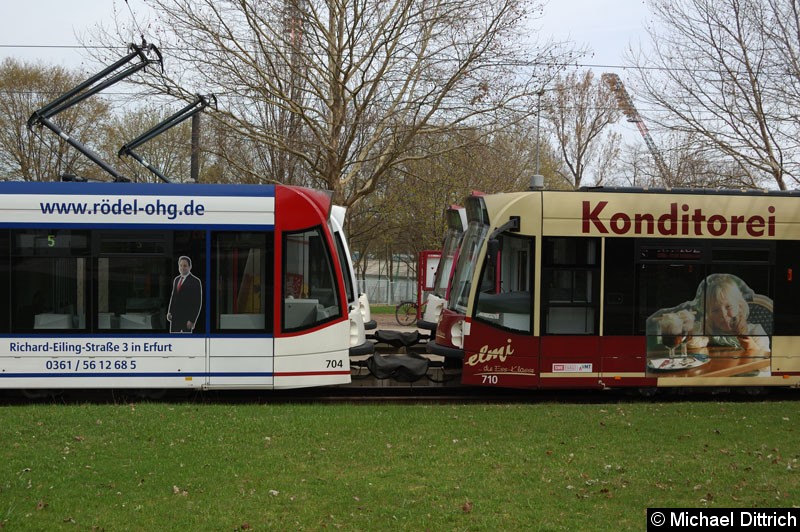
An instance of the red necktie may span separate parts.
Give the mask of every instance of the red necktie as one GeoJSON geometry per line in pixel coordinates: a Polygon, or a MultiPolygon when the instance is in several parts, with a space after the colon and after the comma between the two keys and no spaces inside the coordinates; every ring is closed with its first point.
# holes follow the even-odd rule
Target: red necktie
{"type": "Polygon", "coordinates": [[[177,286],[177,290],[179,293],[182,286],[184,279],[185,278],[181,277],[177,286]]]}

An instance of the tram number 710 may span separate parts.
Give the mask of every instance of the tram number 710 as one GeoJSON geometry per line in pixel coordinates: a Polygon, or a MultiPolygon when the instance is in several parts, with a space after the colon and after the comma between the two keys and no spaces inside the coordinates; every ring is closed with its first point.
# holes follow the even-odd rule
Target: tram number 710
{"type": "Polygon", "coordinates": [[[482,375],[482,384],[488,384],[493,385],[498,384],[498,376],[496,375],[482,375]]]}

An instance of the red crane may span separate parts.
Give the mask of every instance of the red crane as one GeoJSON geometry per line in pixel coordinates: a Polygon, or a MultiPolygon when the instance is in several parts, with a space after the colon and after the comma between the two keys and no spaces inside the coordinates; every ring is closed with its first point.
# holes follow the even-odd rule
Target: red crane
{"type": "Polygon", "coordinates": [[[655,161],[663,180],[666,184],[670,184],[672,180],[670,172],[660,152],[654,142],[643,119],[638,112],[635,107],[632,100],[618,75],[613,73],[604,73],[601,77],[602,81],[607,84],[617,100],[618,107],[626,117],[628,122],[635,123],[641,134],[655,161]]]}

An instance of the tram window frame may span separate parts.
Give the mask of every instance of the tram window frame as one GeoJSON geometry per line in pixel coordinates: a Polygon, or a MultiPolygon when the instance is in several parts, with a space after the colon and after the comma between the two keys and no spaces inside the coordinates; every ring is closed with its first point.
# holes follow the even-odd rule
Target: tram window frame
{"type": "Polygon", "coordinates": [[[0,334],[4,334],[9,332],[11,327],[11,316],[14,315],[11,308],[10,289],[10,239],[9,230],[0,230],[0,301],[5,302],[4,304],[0,304],[0,334]]]}
{"type": "MultiPolygon", "coordinates": [[[[220,334],[269,334],[273,333],[274,311],[274,300],[273,295],[275,235],[273,231],[213,231],[211,235],[211,282],[214,289],[211,302],[212,332],[220,334]],[[252,268],[257,268],[258,272],[250,272],[252,286],[245,285],[245,271],[241,272],[242,281],[236,286],[239,276],[238,259],[233,259],[233,264],[225,262],[223,267],[220,248],[221,241],[228,240],[221,245],[234,247],[243,244],[236,249],[249,249],[248,256],[252,257],[252,268]],[[261,312],[228,312],[232,310],[238,310],[241,306],[237,296],[242,293],[242,286],[259,298],[256,308],[261,307],[261,312]],[[229,273],[233,267],[237,268],[232,278],[229,273]],[[259,251],[261,256],[249,255],[254,251],[259,251]]],[[[229,260],[227,249],[222,260],[229,260]]],[[[247,259],[243,267],[247,268],[247,259]]]]}
{"type": "Polygon", "coordinates": [[[543,335],[595,335],[599,333],[600,316],[601,252],[602,240],[596,237],[578,237],[552,236],[543,238],[542,245],[543,249],[541,291],[541,309],[540,324],[543,335]],[[560,294],[556,300],[553,292],[557,279],[569,281],[568,286],[561,286],[560,294]],[[582,242],[585,246],[577,246],[582,242]],[[575,291],[581,287],[580,293],[575,291]]]}
{"type": "Polygon", "coordinates": [[[603,260],[604,298],[602,310],[603,318],[603,329],[602,334],[624,336],[635,334],[636,296],[636,272],[634,239],[628,238],[604,238],[603,260]]]}
{"type": "Polygon", "coordinates": [[[479,285],[480,289],[476,291],[473,315],[473,319],[503,330],[529,335],[533,333],[533,317],[534,277],[535,237],[528,236],[507,232],[498,235],[499,251],[496,256],[489,254],[485,257],[481,269],[479,285]]]}
{"type": "Polygon", "coordinates": [[[11,311],[9,328],[11,332],[29,334],[55,330],[64,335],[85,333],[90,327],[87,317],[91,315],[90,294],[90,231],[79,229],[21,229],[8,231],[8,277],[8,300],[11,311]]]}
{"type": "MultiPolygon", "coordinates": [[[[663,309],[676,308],[687,302],[697,299],[700,284],[705,282],[709,275],[725,273],[738,277],[755,293],[773,299],[775,290],[776,241],[711,240],[713,239],[690,240],[638,239],[636,245],[636,296],[634,324],[635,333],[641,335],[646,334],[647,328],[646,321],[653,313],[663,309]],[[668,270],[672,267],[676,272],[681,268],[688,268],[692,274],[693,292],[689,294],[689,285],[683,290],[685,296],[675,296],[675,290],[664,291],[671,294],[670,300],[662,302],[645,299],[645,294],[642,288],[643,272],[654,265],[668,270]],[[674,254],[664,253],[663,257],[653,257],[647,250],[674,250],[674,254]],[[753,271],[762,269],[767,275],[760,275],[753,271]]],[[[679,273],[669,278],[686,280],[686,273],[679,273]]]]}
{"type": "Polygon", "coordinates": [[[774,289],[775,291],[773,300],[775,312],[773,314],[774,336],[800,336],[800,307],[796,304],[800,297],[800,278],[795,278],[795,274],[800,275],[800,269],[797,265],[797,261],[800,256],[800,241],[792,240],[776,241],[776,249],[774,289]]]}
{"type": "MultiPolygon", "coordinates": [[[[183,231],[158,231],[150,229],[138,230],[134,229],[116,230],[101,229],[94,232],[92,240],[93,285],[93,327],[99,332],[130,335],[150,335],[170,331],[167,315],[171,294],[171,284],[177,273],[177,259],[175,245],[176,236],[183,231]]],[[[193,332],[203,333],[203,321],[199,319],[193,332]]]]}
{"type": "Polygon", "coordinates": [[[332,254],[337,252],[331,248],[326,237],[324,226],[318,225],[300,230],[284,231],[281,236],[282,255],[281,268],[281,331],[290,333],[314,328],[343,317],[343,295],[340,291],[332,254]],[[294,251],[305,247],[309,250],[306,254],[295,255],[294,251]],[[312,287],[311,281],[320,281],[326,278],[326,282],[312,287]],[[323,255],[316,255],[317,260],[308,260],[312,255],[321,251],[323,255]],[[327,304],[321,303],[322,297],[330,297],[327,304]],[[292,324],[286,324],[290,312],[292,324]],[[294,262],[290,271],[289,261],[294,262]],[[303,241],[296,240],[299,235],[303,241]]]}

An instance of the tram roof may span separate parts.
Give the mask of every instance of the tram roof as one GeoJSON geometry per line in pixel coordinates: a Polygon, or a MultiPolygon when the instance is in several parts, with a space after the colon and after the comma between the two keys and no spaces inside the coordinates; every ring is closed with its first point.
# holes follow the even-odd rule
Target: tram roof
{"type": "Polygon", "coordinates": [[[42,182],[9,181],[0,183],[0,194],[12,194],[97,195],[124,196],[128,195],[151,196],[231,196],[274,197],[276,187],[299,188],[286,185],[221,184],[176,184],[93,182],[42,182]]]}
{"type": "Polygon", "coordinates": [[[609,193],[650,194],[704,195],[729,195],[752,196],[800,196],[800,190],[782,190],[766,189],[744,188],[710,188],[688,187],[644,187],[600,186],[587,186],[572,190],[559,191],[542,189],[542,192],[586,192],[609,193]]]}

